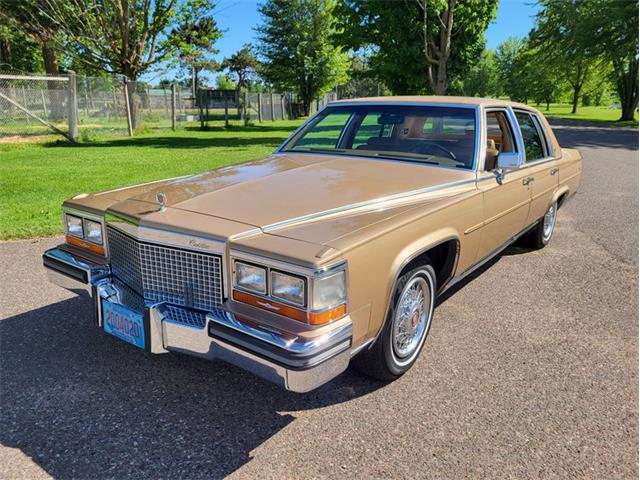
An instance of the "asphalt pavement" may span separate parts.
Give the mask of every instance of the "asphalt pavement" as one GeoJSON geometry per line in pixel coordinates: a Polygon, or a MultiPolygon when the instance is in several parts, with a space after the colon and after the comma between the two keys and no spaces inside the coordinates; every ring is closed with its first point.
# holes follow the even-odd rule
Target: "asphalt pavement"
{"type": "Polygon", "coordinates": [[[423,352],[414,368],[400,380],[385,386],[350,371],[308,395],[291,394],[234,367],[176,355],[150,355],[110,337],[92,325],[91,302],[48,283],[41,265],[41,251],[60,242],[60,238],[0,243],[0,479],[79,478],[84,479],[235,478],[634,478],[638,476],[638,131],[556,121],[556,132],[563,146],[580,149],[584,157],[583,183],[579,193],[560,210],[555,234],[549,247],[533,253],[514,247],[442,299],[423,352]]]}

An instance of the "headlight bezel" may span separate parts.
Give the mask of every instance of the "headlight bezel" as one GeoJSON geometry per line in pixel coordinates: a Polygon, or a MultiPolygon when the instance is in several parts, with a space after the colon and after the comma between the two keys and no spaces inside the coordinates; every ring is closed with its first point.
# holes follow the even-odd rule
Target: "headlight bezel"
{"type": "Polygon", "coordinates": [[[106,249],[105,224],[104,217],[84,210],[62,206],[62,215],[65,239],[68,244],[97,254],[102,256],[106,256],[106,249]],[[70,217],[81,221],[82,235],[76,234],[70,231],[67,219],[70,217]],[[95,224],[100,226],[100,236],[99,241],[95,238],[88,237],[88,222],[95,224]]]}
{"type": "Polygon", "coordinates": [[[312,325],[322,325],[343,317],[347,313],[348,295],[348,270],[346,261],[342,260],[321,268],[316,269],[305,267],[279,260],[269,258],[259,255],[240,252],[231,250],[231,261],[232,269],[231,298],[235,301],[248,304],[275,314],[312,325]],[[235,264],[239,261],[267,269],[267,294],[256,293],[237,285],[235,264]],[[302,280],[304,287],[304,302],[297,303],[281,296],[275,295],[273,277],[274,273],[302,280]],[[339,275],[343,283],[343,296],[334,303],[317,306],[313,304],[314,292],[321,285],[320,281],[339,275]]]}

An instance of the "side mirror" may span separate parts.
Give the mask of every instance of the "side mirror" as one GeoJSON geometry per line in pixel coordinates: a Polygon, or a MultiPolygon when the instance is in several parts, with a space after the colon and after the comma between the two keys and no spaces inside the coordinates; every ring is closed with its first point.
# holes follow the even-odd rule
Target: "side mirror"
{"type": "Polygon", "coordinates": [[[496,167],[493,171],[496,176],[496,181],[500,184],[502,184],[504,179],[505,171],[518,168],[522,165],[523,161],[522,157],[518,153],[514,152],[504,152],[499,154],[496,163],[496,167]]]}
{"type": "Polygon", "coordinates": [[[520,155],[516,152],[503,152],[498,155],[496,165],[498,169],[513,169],[518,168],[523,164],[522,159],[520,155]]]}

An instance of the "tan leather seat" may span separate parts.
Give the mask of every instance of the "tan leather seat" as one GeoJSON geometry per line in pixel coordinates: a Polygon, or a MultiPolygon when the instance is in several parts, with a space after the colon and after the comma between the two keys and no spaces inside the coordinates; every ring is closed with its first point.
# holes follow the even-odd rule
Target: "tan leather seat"
{"type": "Polygon", "coordinates": [[[496,147],[495,141],[492,139],[488,139],[487,144],[485,162],[485,170],[488,171],[492,170],[496,168],[497,160],[498,156],[500,152],[496,147]]]}

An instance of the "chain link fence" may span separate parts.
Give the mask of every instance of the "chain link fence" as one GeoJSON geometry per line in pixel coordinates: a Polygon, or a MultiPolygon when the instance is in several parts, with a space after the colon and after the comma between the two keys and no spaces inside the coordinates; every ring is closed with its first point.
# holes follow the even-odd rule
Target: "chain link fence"
{"type": "Polygon", "coordinates": [[[43,76],[17,75],[9,73],[0,73],[0,141],[4,139],[17,141],[21,138],[46,135],[52,132],[69,136],[68,102],[69,94],[69,79],[65,76],[43,76]]]}
{"type": "MultiPolygon", "coordinates": [[[[98,77],[78,76],[74,74],[51,76],[36,74],[17,74],[9,72],[0,72],[0,143],[13,143],[36,140],[43,136],[54,134],[62,135],[73,141],[85,141],[105,135],[130,135],[135,131],[173,128],[185,122],[198,122],[202,128],[227,125],[232,121],[262,122],[298,118],[304,114],[302,103],[295,94],[238,92],[231,90],[201,89],[195,97],[187,90],[179,88],[174,84],[166,84],[158,88],[152,88],[144,82],[132,82],[121,76],[98,77]]],[[[311,114],[328,102],[338,98],[334,91],[312,103],[311,114]]]]}
{"type": "Polygon", "coordinates": [[[49,76],[37,74],[17,74],[9,72],[0,72],[0,142],[13,143],[33,140],[45,135],[58,134],[73,140],[88,140],[95,136],[110,135],[125,135],[136,130],[173,128],[175,122],[197,114],[197,108],[189,91],[177,88],[170,84],[162,88],[154,89],[144,82],[129,82],[122,76],[94,77],[69,75],[49,76]]]}

